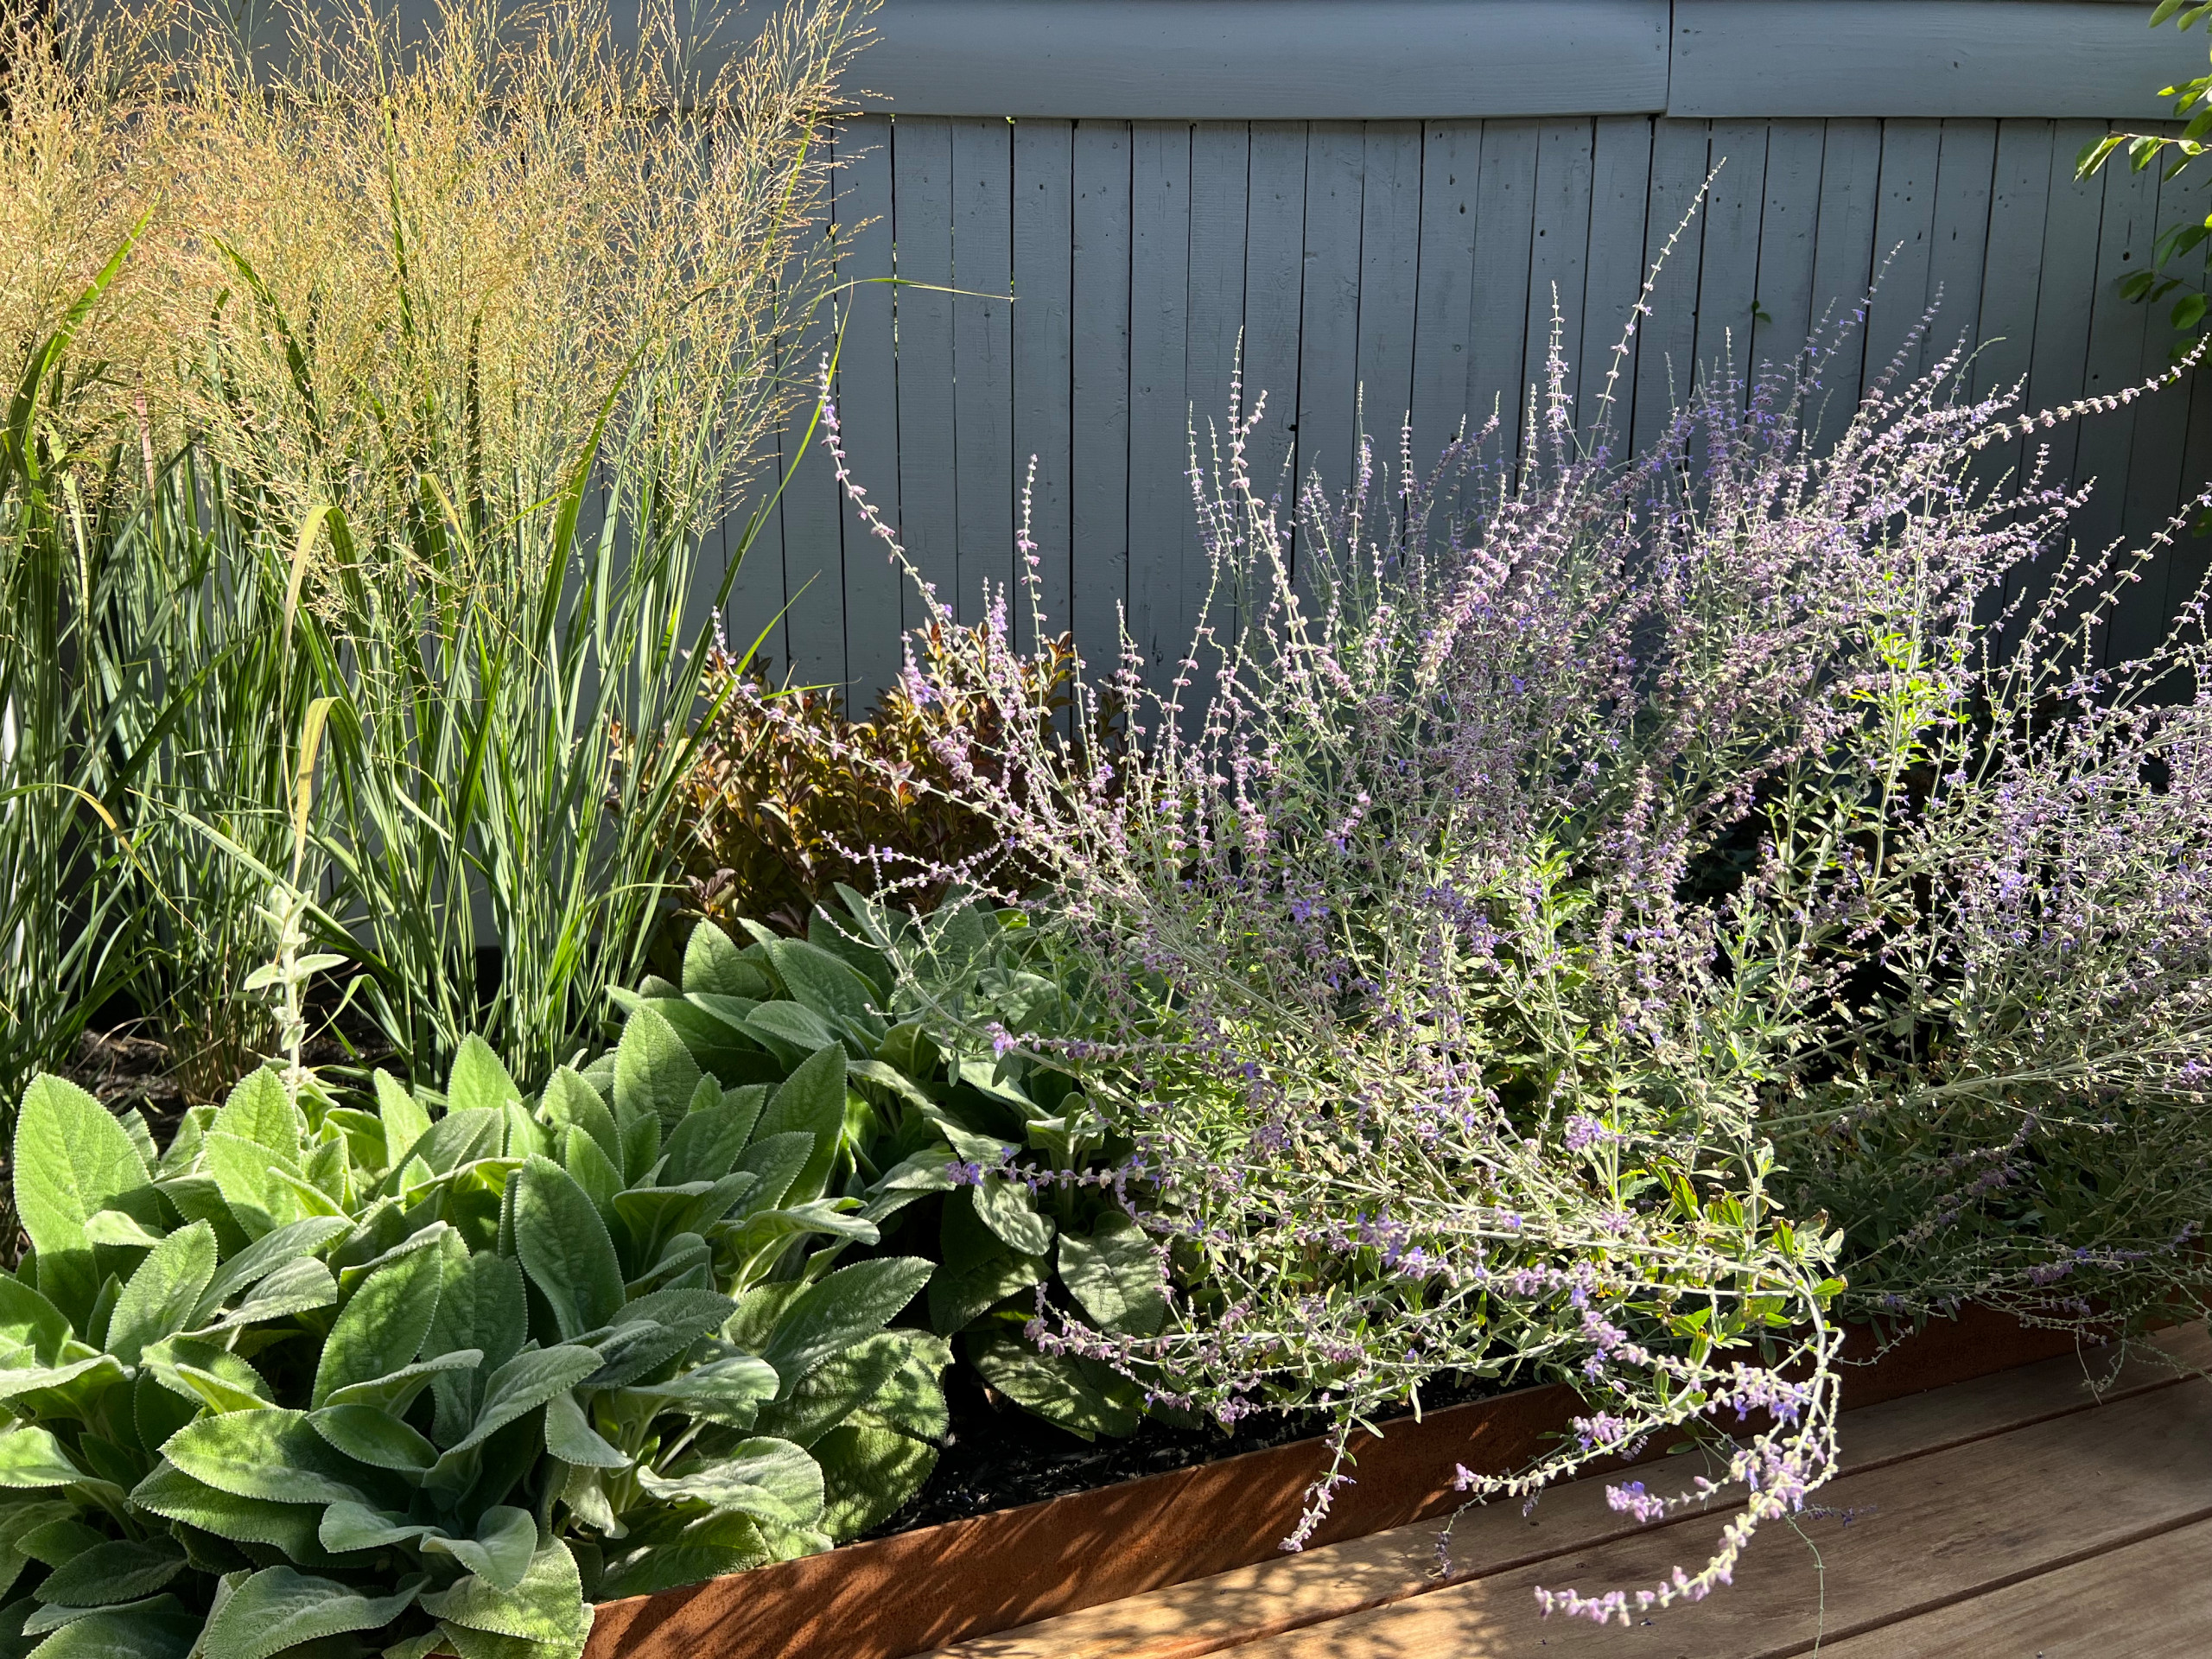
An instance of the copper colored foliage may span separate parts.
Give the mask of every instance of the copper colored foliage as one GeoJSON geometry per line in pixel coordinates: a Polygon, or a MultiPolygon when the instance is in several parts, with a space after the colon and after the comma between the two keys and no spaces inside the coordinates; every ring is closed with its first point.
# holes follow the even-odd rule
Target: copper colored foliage
{"type": "MultiPolygon", "coordinates": [[[[932,625],[917,632],[914,658],[864,720],[851,720],[835,690],[772,690],[763,664],[717,652],[709,668],[704,692],[717,711],[678,796],[671,835],[696,912],[728,927],[748,918],[798,935],[809,915],[841,882],[868,893],[895,888],[916,908],[931,908],[954,880],[1005,875],[1001,836],[969,801],[962,777],[988,776],[998,753],[999,703],[976,691],[963,665],[1003,646],[983,630],[932,625]]],[[[1042,641],[1020,670],[1040,726],[1065,717],[1076,662],[1071,635],[1042,641]]]]}

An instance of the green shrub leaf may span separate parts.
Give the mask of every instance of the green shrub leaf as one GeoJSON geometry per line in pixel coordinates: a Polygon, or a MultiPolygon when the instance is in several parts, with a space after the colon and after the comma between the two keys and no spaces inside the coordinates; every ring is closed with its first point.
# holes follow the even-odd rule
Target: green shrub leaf
{"type": "Polygon", "coordinates": [[[22,1490],[35,1490],[73,1484],[85,1478],[52,1433],[38,1426],[17,1422],[0,1430],[0,1487],[22,1490]]]}
{"type": "Polygon", "coordinates": [[[671,1129],[685,1116],[702,1071],[675,1028],[661,1014],[649,1007],[640,1007],[626,1020],[615,1057],[614,1103],[617,1116],[625,1121],[638,1114],[657,1116],[664,1130],[671,1129]]]}
{"type": "Polygon", "coordinates": [[[704,1503],[715,1509],[743,1514],[781,1526],[810,1529],[821,1516],[825,1497],[822,1470],[804,1449],[786,1440],[764,1437],[742,1440],[728,1455],[706,1461],[703,1465],[670,1479],[642,1468],[637,1476],[644,1489],[658,1497],[704,1503]]]}
{"type": "Polygon", "coordinates": [[[940,1267],[929,1285],[931,1325],[940,1335],[952,1336],[1002,1300],[1043,1281],[1048,1268],[1042,1256],[1018,1255],[982,1222],[974,1207],[974,1189],[964,1189],[948,1196],[941,1212],[939,1233],[940,1267]]]}
{"type": "Polygon", "coordinates": [[[438,1461],[439,1449],[410,1426],[378,1408],[365,1404],[342,1404],[322,1408],[308,1414],[308,1422],[325,1442],[350,1459],[375,1468],[416,1475],[425,1473],[438,1461]]]}
{"type": "Polygon", "coordinates": [[[540,1540],[536,1522],[527,1510],[508,1506],[493,1506],[484,1512],[473,1539],[458,1538],[433,1531],[423,1539],[425,1552],[447,1554],[499,1592],[512,1594],[518,1590],[531,1568],[540,1540]]]}
{"type": "Polygon", "coordinates": [[[1143,1418],[1143,1392],[1133,1382],[1096,1363],[1063,1355],[1046,1356],[1018,1336],[995,1332],[970,1341],[969,1359],[988,1385],[1024,1408],[1086,1440],[1103,1433],[1115,1437],[1133,1433],[1143,1418]]]}
{"type": "Polygon", "coordinates": [[[1168,1313],[1156,1249],[1141,1227],[1126,1214],[1112,1211],[1101,1217],[1087,1239],[1070,1233],[1061,1236],[1058,1255],[1061,1277],[1083,1309],[1102,1329],[1117,1334],[1147,1338],[1159,1333],[1168,1313]]]}
{"type": "Polygon", "coordinates": [[[811,1153],[792,1185],[778,1202],[798,1202],[821,1196],[845,1126],[846,1055],[842,1047],[833,1044],[818,1048],[798,1067],[770,1098],[753,1133],[755,1145],[783,1134],[806,1133],[814,1140],[811,1153]]]}
{"type": "Polygon", "coordinates": [[[103,1606],[142,1599],[161,1589],[187,1565],[182,1551],[167,1538],[150,1541],[108,1540],[79,1552],[55,1568],[32,1593],[41,1602],[79,1606],[103,1606]]]}
{"type": "Polygon", "coordinates": [[[775,988],[766,972],[756,963],[746,958],[721,929],[708,920],[696,925],[687,943],[682,972],[682,988],[687,994],[705,993],[761,1001],[772,996],[775,988]]]}
{"type": "Polygon", "coordinates": [[[783,1380],[785,1394],[822,1360],[880,1329],[919,1293],[931,1274],[932,1264],[920,1258],[893,1257],[861,1262],[832,1272],[798,1297],[779,1321],[772,1338],[761,1355],[783,1380]]]}
{"type": "Polygon", "coordinates": [[[610,1323],[626,1301],[624,1278],[610,1234],[587,1192],[568,1173],[547,1158],[532,1157],[522,1170],[515,1215],[516,1246],[522,1267],[550,1303],[564,1341],[610,1323]]]}
{"type": "Polygon", "coordinates": [[[414,1360],[432,1325],[442,1285],[448,1252],[435,1246],[410,1250],[371,1273],[346,1304],[326,1338],[311,1393],[311,1405],[321,1407],[336,1389],[387,1376],[414,1360]]]}
{"type": "Polygon", "coordinates": [[[234,1496],[276,1503],[296,1503],[370,1501],[361,1486],[366,1473],[328,1446],[309,1424],[303,1412],[275,1408],[233,1412],[200,1418],[173,1436],[162,1449],[169,1462],[197,1481],[234,1496]]]}
{"type": "Polygon", "coordinates": [[[504,1064],[480,1036],[469,1033],[456,1048],[449,1073],[447,1091],[449,1112],[480,1109],[503,1112],[509,1102],[520,1100],[520,1092],[504,1064]]]}
{"type": "Polygon", "coordinates": [[[977,1217],[1010,1248],[1020,1255],[1042,1255],[1052,1245],[1055,1230],[1053,1223],[1037,1211],[1034,1196],[1025,1183],[995,1173],[984,1175],[974,1192],[973,1202],[977,1217]]]}
{"type": "Polygon", "coordinates": [[[381,1630],[415,1603],[421,1581],[405,1584],[393,1595],[373,1599],[330,1580],[302,1574],[288,1567],[275,1567],[256,1573],[232,1591],[207,1625],[204,1644],[207,1653],[228,1659],[266,1659],[296,1645],[346,1632],[381,1630]]]}
{"type": "Polygon", "coordinates": [[[185,1325],[216,1274],[217,1246],[213,1230],[204,1222],[195,1222],[167,1237],[149,1251],[123,1289],[109,1322],[106,1347],[120,1363],[135,1367],[147,1345],[176,1333],[185,1325]]]}
{"type": "Polygon", "coordinates": [[[461,1580],[446,1591],[422,1598],[424,1608],[450,1625],[555,1645],[565,1652],[580,1653],[588,1635],[590,1616],[582,1601],[581,1577],[567,1546],[556,1538],[538,1545],[523,1577],[512,1590],[504,1591],[477,1574],[461,1580]]]}
{"type": "Polygon", "coordinates": [[[55,1077],[41,1075],[29,1085],[18,1110],[13,1149],[16,1211],[37,1255],[40,1291],[73,1321],[88,1318],[104,1274],[96,1266],[85,1224],[94,1213],[118,1209],[146,1225],[156,1224],[160,1217],[146,1166],[124,1128],[87,1092],[55,1077]]]}
{"type": "MultiPolygon", "coordinates": [[[[186,1659],[202,1631],[201,1616],[187,1611],[174,1597],[164,1595],[130,1606],[104,1609],[65,1624],[35,1649],[37,1659],[186,1659]]],[[[32,1621],[26,1621],[25,1631],[30,1633],[32,1621]]]]}

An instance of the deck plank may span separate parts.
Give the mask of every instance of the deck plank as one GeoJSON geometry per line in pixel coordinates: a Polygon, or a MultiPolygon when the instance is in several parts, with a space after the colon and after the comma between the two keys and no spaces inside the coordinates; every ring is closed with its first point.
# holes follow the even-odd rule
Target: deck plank
{"type": "Polygon", "coordinates": [[[1694,1568],[1719,1531],[1720,1515],[1686,1519],[1238,1649],[1249,1659],[1483,1659],[1543,1648],[1547,1656],[1631,1653],[1680,1659],[1779,1659],[2021,1582],[2055,1567],[2212,1517],[2212,1384],[2197,1379],[1838,1479],[1820,1496],[1824,1516],[1769,1529],[1738,1562],[1732,1586],[1710,1600],[1640,1618],[1629,1630],[1541,1615],[1535,1589],[1656,1584],[1681,1563],[1694,1568]]]}
{"type": "MultiPolygon", "coordinates": [[[[1444,1521],[1426,1522],[1046,1620],[944,1649],[935,1659],[1190,1659],[1436,1591],[1443,1583],[1506,1572],[1569,1552],[1643,1535],[1605,1506],[1603,1478],[1557,1488],[1525,1519],[1510,1506],[1471,1511],[1454,1530],[1450,1580],[1439,1578],[1437,1548],[1444,1521]]],[[[2108,1405],[2176,1384],[2175,1370],[2153,1357],[2130,1360],[2114,1374],[2101,1352],[2043,1363],[1847,1413],[1842,1447],[1847,1478],[2086,1411],[2094,1404],[2093,1380],[2108,1405]]],[[[2162,1338],[2162,1345],[2189,1366],[2212,1366],[2212,1338],[2194,1327],[2162,1338]]],[[[1655,1491],[1688,1478],[1696,1465],[1682,1457],[1649,1465],[1642,1476],[1655,1491]]]]}
{"type": "Polygon", "coordinates": [[[2196,1523],[1926,1614],[1821,1648],[1822,1659],[1943,1659],[1967,1653],[1990,1659],[2164,1659],[2200,1649],[2212,1620],[2212,1577],[2202,1569],[2212,1554],[2212,1522],[2196,1523]]]}

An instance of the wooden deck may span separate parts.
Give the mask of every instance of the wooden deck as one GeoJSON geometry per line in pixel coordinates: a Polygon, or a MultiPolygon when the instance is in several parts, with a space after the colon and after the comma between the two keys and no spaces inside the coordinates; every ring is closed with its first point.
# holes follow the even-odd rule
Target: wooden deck
{"type": "MultiPolygon", "coordinates": [[[[1735,1585],[1705,1603],[1655,1614],[1626,1630],[1539,1615],[1535,1586],[1636,1587],[1702,1563],[1728,1512],[1720,1510],[1641,1528],[1609,1510],[1598,1478],[1555,1490],[1525,1519],[1514,1505],[1470,1512],[1454,1530],[1448,1576],[1438,1566],[1439,1522],[1423,1523],[1110,1604],[944,1649],[935,1659],[1184,1659],[1233,1650],[1239,1659],[1773,1659],[1815,1652],[1831,1659],[2177,1659],[2212,1653],[2212,1380],[2140,1358],[2117,1371],[2094,1353],[2043,1363],[1846,1414],[1843,1475],[1815,1496],[1816,1511],[1762,1532],[1738,1568],[1735,1585]]],[[[1656,1493],[1677,1491],[1703,1465],[1684,1458],[1649,1464],[1636,1472],[1656,1493]]],[[[2190,1367],[2212,1368],[2212,1343],[2199,1326],[2162,1339],[2190,1367]]]]}

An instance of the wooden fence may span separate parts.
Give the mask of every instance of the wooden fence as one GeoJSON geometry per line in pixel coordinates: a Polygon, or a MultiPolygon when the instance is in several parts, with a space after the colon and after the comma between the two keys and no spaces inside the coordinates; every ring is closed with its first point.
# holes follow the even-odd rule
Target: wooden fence
{"type": "MultiPolygon", "coordinates": [[[[1186,429],[1226,416],[1240,339],[1247,391],[1268,395],[1259,465],[1344,481],[1359,419],[1389,440],[1409,420],[1415,455],[1433,455],[1464,416],[1498,410],[1509,440],[1555,322],[1586,416],[1649,264],[1712,174],[1712,193],[1676,248],[1626,360],[1617,423],[1631,443],[1650,433],[1698,366],[1788,357],[1822,318],[1851,312],[1879,274],[1879,300],[1827,385],[1833,423],[1938,304],[1932,340],[1974,343],[1977,392],[2024,380],[2037,405],[2119,388],[2163,366],[2171,339],[2163,314],[2118,296],[2162,227],[2204,216],[2202,182],[2115,168],[2077,183],[2075,154],[2113,123],[2157,114],[2156,86],[2202,61],[2197,37],[2147,36],[2143,6],[1976,0],[1569,0],[1548,7],[1477,0],[1284,0],[1241,15],[1306,22],[1319,45],[1272,35],[1264,86],[1205,73],[1241,0],[892,0],[861,81],[891,87],[897,111],[851,118],[836,139],[847,298],[836,396],[853,467],[938,589],[973,617],[985,584],[1011,581],[1026,471],[1036,457],[1032,529],[1050,624],[1073,626],[1088,655],[1110,648],[1119,611],[1154,661],[1183,643],[1203,575],[1186,478],[1186,429]],[[1418,23],[1469,69],[1469,85],[1383,79],[1347,90],[1320,60],[1367,51],[1370,75],[1421,58],[1418,23]],[[1484,38],[1519,67],[1476,73],[1484,38]],[[1560,17],[1553,59],[1528,25],[1560,17]],[[1140,40],[1084,35],[1118,16],[1140,40]],[[1580,70],[1566,49],[1596,23],[1580,70]],[[1363,47],[1341,28],[1364,13],[1363,47]]],[[[731,632],[790,604],[769,649],[802,679],[872,690],[889,676],[916,603],[795,431],[785,436],[782,500],[738,576],[731,632]]],[[[2078,529],[2083,541],[2152,535],[2212,473],[2212,377],[2050,436],[2056,467],[2100,484],[2078,529]]],[[[2139,643],[2206,562],[2187,539],[2133,590],[2113,648],[2139,643]]],[[[826,328],[791,350],[809,365],[828,346],[826,328]]]]}

